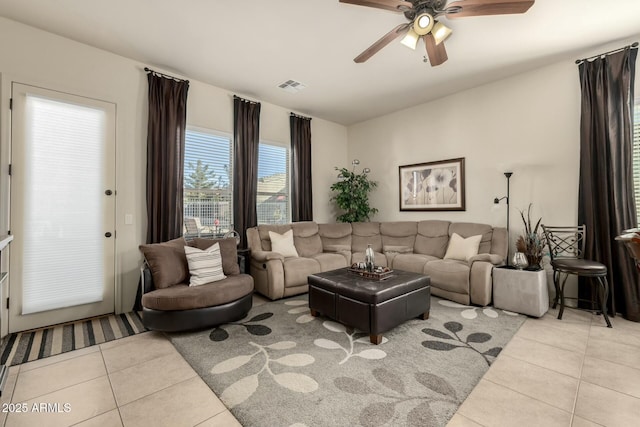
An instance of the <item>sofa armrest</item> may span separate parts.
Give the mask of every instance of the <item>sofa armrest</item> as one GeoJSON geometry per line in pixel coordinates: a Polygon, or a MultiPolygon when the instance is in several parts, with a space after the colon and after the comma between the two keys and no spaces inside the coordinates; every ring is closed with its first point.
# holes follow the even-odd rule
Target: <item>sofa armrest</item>
{"type": "Polygon", "coordinates": [[[251,257],[257,261],[262,262],[268,261],[271,260],[279,260],[284,261],[284,256],[281,254],[277,252],[269,251],[251,251],[251,257]]]}
{"type": "Polygon", "coordinates": [[[152,273],[146,262],[145,262],[141,268],[141,295],[155,290],[152,273]]]}
{"type": "Polygon", "coordinates": [[[504,259],[501,255],[484,253],[483,254],[479,254],[472,257],[468,260],[469,265],[471,265],[475,262],[480,261],[488,262],[494,265],[500,265],[504,263],[504,259]]]}

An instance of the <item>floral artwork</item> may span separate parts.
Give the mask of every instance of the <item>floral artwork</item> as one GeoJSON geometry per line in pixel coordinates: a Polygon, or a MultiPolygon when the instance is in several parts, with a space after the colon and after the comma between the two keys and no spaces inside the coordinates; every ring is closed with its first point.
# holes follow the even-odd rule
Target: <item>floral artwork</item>
{"type": "Polygon", "coordinates": [[[399,168],[400,198],[400,211],[410,210],[423,211],[432,210],[436,211],[465,210],[464,158],[459,158],[433,162],[401,166],[399,168]]]}

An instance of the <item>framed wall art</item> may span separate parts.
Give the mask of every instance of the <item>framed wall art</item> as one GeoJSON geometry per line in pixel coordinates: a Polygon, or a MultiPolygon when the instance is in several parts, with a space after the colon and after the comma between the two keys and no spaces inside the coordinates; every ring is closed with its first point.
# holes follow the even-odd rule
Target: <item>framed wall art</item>
{"type": "Polygon", "coordinates": [[[399,181],[400,211],[465,211],[465,189],[464,158],[451,159],[417,164],[399,166],[399,181]]]}

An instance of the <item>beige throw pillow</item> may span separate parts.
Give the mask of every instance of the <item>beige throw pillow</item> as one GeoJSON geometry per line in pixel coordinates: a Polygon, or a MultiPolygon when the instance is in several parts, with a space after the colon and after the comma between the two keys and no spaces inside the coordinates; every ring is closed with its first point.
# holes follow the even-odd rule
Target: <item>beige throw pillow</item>
{"type": "Polygon", "coordinates": [[[299,256],[296,249],[294,245],[293,235],[293,231],[289,230],[283,234],[279,234],[269,230],[269,235],[271,242],[272,251],[279,253],[285,257],[297,257],[299,256]]]}
{"type": "Polygon", "coordinates": [[[220,245],[217,243],[205,250],[187,246],[184,247],[185,252],[191,276],[189,286],[198,286],[222,280],[226,278],[223,272],[222,263],[222,258],[220,252],[220,245]]]}
{"type": "Polygon", "coordinates": [[[480,235],[472,236],[466,239],[454,232],[450,239],[444,259],[452,259],[464,261],[468,261],[468,259],[478,254],[479,247],[482,236],[480,235]]]}

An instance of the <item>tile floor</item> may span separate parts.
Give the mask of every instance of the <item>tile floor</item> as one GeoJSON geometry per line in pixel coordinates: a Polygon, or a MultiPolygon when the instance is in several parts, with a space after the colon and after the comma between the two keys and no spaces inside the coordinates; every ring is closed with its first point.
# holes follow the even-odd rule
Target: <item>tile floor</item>
{"type": "MultiPolygon", "coordinates": [[[[619,317],[612,319],[615,328],[607,330],[601,318],[582,311],[567,310],[563,321],[556,320],[554,310],[540,319],[527,319],[523,325],[449,423],[450,427],[467,426],[637,426],[640,419],[640,324],[626,321],[619,317]]],[[[237,421],[161,333],[150,332],[10,368],[8,380],[1,399],[0,422],[5,426],[200,426],[240,426],[237,421]],[[21,413],[15,411],[26,407],[29,411],[21,413]]]]}

